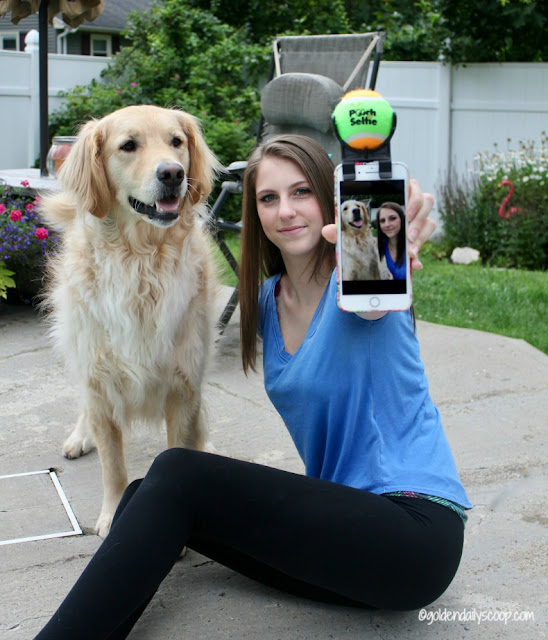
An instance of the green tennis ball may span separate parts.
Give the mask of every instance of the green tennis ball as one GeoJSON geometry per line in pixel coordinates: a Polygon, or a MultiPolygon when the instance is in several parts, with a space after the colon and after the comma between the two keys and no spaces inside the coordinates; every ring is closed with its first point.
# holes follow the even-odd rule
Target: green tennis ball
{"type": "Polygon", "coordinates": [[[350,91],[343,96],[333,113],[334,124],[341,139],[350,147],[357,150],[373,150],[379,148],[392,134],[394,119],[394,113],[390,104],[376,91],[363,89],[350,91]]]}

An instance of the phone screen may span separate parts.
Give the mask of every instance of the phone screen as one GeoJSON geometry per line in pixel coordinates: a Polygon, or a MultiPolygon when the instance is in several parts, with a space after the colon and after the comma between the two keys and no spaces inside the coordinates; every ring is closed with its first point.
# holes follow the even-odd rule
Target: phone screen
{"type": "Polygon", "coordinates": [[[407,171],[404,165],[393,163],[392,178],[386,179],[379,177],[377,162],[356,166],[356,180],[342,180],[342,171],[337,168],[336,193],[338,224],[338,237],[337,256],[339,275],[339,305],[344,309],[356,311],[381,310],[398,310],[408,308],[411,303],[411,286],[407,248],[405,209],[407,189],[407,171]]]}

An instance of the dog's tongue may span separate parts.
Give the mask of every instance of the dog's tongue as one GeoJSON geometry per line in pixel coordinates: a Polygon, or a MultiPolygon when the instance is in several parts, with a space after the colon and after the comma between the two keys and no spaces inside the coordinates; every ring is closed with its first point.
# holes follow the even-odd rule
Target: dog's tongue
{"type": "Polygon", "coordinates": [[[158,211],[163,212],[161,211],[168,212],[177,212],[179,205],[179,198],[175,197],[171,197],[161,200],[157,201],[155,204],[158,211]]]}
{"type": "Polygon", "coordinates": [[[363,220],[357,220],[352,223],[354,227],[359,228],[361,228],[363,225],[363,220]]]}

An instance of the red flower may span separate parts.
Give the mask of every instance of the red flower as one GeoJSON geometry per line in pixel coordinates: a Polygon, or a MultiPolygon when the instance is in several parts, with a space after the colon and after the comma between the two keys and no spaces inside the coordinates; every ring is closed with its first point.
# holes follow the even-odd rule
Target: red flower
{"type": "Polygon", "coordinates": [[[48,236],[48,231],[47,229],[42,227],[38,227],[35,232],[35,236],[40,240],[45,241],[48,236]]]}
{"type": "Polygon", "coordinates": [[[13,210],[10,214],[10,219],[13,221],[18,221],[22,219],[22,215],[20,210],[13,210]]]}
{"type": "Polygon", "coordinates": [[[6,209],[6,208],[1,202],[0,205],[0,214],[1,214],[5,213],[6,209]]]}
{"type": "Polygon", "coordinates": [[[33,211],[35,207],[33,203],[27,203],[25,207],[25,208],[27,212],[32,211],[33,211]]]}
{"type": "Polygon", "coordinates": [[[29,186],[30,182],[27,180],[22,180],[20,184],[25,187],[29,186]]]}

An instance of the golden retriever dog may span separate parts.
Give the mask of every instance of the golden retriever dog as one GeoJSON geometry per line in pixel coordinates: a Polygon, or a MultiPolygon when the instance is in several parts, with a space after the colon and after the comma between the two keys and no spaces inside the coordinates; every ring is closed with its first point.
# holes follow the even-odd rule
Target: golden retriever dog
{"type": "Polygon", "coordinates": [[[369,201],[347,200],[341,204],[342,258],[342,274],[344,280],[368,280],[391,279],[391,275],[384,260],[380,262],[376,239],[372,236],[370,226],[369,201]]]}
{"type": "Polygon", "coordinates": [[[108,533],[115,510],[128,481],[122,441],[133,422],[166,424],[168,447],[206,448],[207,434],[201,399],[202,381],[212,335],[212,301],[216,288],[208,238],[202,223],[206,212],[205,203],[220,165],[203,140],[197,121],[185,112],[151,106],[131,106],[84,125],[60,172],[63,193],[45,196],[40,204],[43,217],[62,234],[62,247],[52,261],[45,302],[55,346],[64,354],[70,370],[82,386],[83,408],[73,432],[63,445],[66,458],[80,457],[96,445],[101,462],[104,494],[96,531],[102,538],[108,533]]]}

